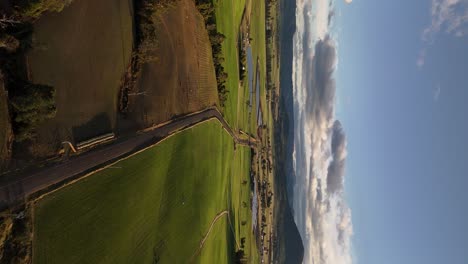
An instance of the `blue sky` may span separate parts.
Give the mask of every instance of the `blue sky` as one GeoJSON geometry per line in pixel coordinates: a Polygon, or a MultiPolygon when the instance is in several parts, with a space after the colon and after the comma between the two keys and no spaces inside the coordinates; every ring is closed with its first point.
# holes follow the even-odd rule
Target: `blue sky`
{"type": "Polygon", "coordinates": [[[468,190],[468,139],[468,39],[465,34],[468,10],[466,1],[448,0],[417,1],[399,0],[390,1],[354,0],[349,6],[337,0],[335,27],[338,46],[338,68],[336,73],[337,101],[336,116],[340,119],[347,134],[348,149],[346,173],[345,196],[352,211],[353,233],[352,244],[355,264],[418,263],[467,263],[468,257],[468,190]]]}

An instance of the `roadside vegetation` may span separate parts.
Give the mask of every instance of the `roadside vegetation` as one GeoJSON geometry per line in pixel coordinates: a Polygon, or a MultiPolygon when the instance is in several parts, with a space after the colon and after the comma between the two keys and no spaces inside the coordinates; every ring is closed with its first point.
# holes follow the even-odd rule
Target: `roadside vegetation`
{"type": "Polygon", "coordinates": [[[14,210],[10,210],[4,211],[0,217],[0,263],[19,264],[30,264],[32,261],[32,247],[31,243],[32,231],[30,210],[25,207],[21,207],[14,210]]]}

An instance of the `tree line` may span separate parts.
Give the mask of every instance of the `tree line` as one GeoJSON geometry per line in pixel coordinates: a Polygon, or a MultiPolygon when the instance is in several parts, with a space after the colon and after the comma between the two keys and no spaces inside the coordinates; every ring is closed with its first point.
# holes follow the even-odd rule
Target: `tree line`
{"type": "Polygon", "coordinates": [[[135,88],[137,80],[141,72],[142,66],[146,63],[154,62],[158,60],[156,53],[159,44],[159,40],[157,34],[157,21],[155,17],[162,12],[166,12],[168,8],[173,7],[176,0],[140,0],[138,1],[134,1],[135,10],[135,47],[133,50],[131,60],[123,77],[119,95],[119,112],[125,115],[129,108],[129,101],[128,94],[135,88]]]}
{"type": "Polygon", "coordinates": [[[217,82],[218,95],[221,108],[224,107],[228,96],[228,89],[226,88],[226,84],[228,77],[228,75],[225,70],[223,64],[225,60],[222,53],[222,44],[226,37],[222,33],[218,32],[216,24],[215,8],[211,0],[196,0],[196,4],[197,8],[203,17],[204,19],[206,28],[208,32],[212,50],[213,62],[214,64],[217,82]]]}

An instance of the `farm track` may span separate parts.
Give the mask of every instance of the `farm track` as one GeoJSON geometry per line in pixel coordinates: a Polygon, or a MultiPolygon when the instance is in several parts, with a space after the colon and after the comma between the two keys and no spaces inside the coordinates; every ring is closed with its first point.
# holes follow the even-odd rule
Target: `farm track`
{"type": "Polygon", "coordinates": [[[225,215],[227,215],[228,219],[230,217],[229,213],[230,212],[226,210],[217,214],[214,219],[213,219],[207,232],[204,236],[200,242],[199,248],[197,250],[191,258],[189,263],[193,263],[195,259],[201,252],[207,239],[213,228],[214,224],[219,220],[225,215]]]}
{"type": "Polygon", "coordinates": [[[36,171],[28,174],[18,175],[15,179],[0,185],[0,207],[6,207],[22,201],[27,197],[31,195],[46,189],[50,189],[49,191],[68,180],[77,180],[99,169],[99,168],[129,156],[144,149],[155,145],[176,133],[195,126],[201,123],[212,119],[216,119],[221,123],[224,130],[229,134],[237,144],[247,146],[254,148],[256,144],[255,140],[251,141],[247,139],[240,139],[224,119],[219,111],[213,107],[202,111],[180,117],[172,120],[166,123],[149,128],[127,139],[118,139],[115,143],[107,145],[71,158],[68,160],[36,171]]]}

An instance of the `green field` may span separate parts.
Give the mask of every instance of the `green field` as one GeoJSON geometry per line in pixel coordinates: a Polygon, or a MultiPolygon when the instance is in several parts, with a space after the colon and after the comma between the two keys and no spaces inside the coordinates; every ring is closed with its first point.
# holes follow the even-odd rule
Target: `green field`
{"type": "MultiPolygon", "coordinates": [[[[228,226],[227,218],[220,219],[215,225],[206,242],[205,246],[194,259],[204,263],[207,255],[215,257],[224,263],[229,263],[240,235],[247,237],[251,240],[250,223],[239,228],[237,218],[250,218],[247,208],[241,208],[239,201],[248,200],[249,184],[243,185],[243,181],[248,179],[248,169],[250,165],[250,149],[239,147],[234,151],[233,141],[217,121],[211,121],[197,126],[127,159],[121,161],[76,183],[49,194],[37,202],[34,211],[34,263],[152,263],[159,258],[159,263],[185,263],[191,259],[198,250],[200,241],[208,230],[209,226],[216,215],[225,210],[230,210],[233,227],[228,226]],[[222,244],[215,243],[220,237],[224,238],[222,244]]],[[[248,241],[246,245],[251,245],[252,241],[248,241]]]]}
{"type": "Polygon", "coordinates": [[[254,81],[260,81],[260,101],[265,113],[266,101],[266,46],[265,23],[265,1],[251,1],[252,8],[251,25],[250,32],[253,39],[251,43],[252,47],[252,52],[254,60],[255,74],[259,70],[259,79],[254,81]]]}
{"type": "MultiPolygon", "coordinates": [[[[238,0],[234,1],[230,0],[212,0],[216,8],[217,26],[217,30],[226,36],[226,38],[222,46],[225,60],[224,67],[228,75],[227,86],[229,93],[228,98],[226,102],[224,114],[227,121],[232,127],[238,127],[238,104],[239,82],[238,51],[237,44],[239,30],[239,26],[241,22],[242,15],[245,5],[246,0],[238,0]]],[[[240,103],[239,107],[245,107],[245,104],[240,103]]]]}
{"type": "Polygon", "coordinates": [[[216,10],[217,24],[217,29],[227,37],[223,45],[223,51],[225,59],[225,69],[229,76],[227,86],[229,90],[229,94],[224,113],[226,119],[231,126],[242,129],[249,132],[254,132],[256,125],[256,105],[253,103],[252,112],[253,114],[249,122],[246,102],[249,97],[248,81],[241,86],[239,80],[238,39],[242,16],[244,9],[247,5],[250,24],[250,32],[252,51],[254,63],[254,69],[247,69],[254,71],[254,76],[255,80],[260,82],[260,100],[265,113],[266,104],[266,48],[265,23],[265,5],[264,1],[249,1],[243,0],[239,1],[223,0],[213,0],[216,10]],[[256,77],[257,69],[259,72],[259,80],[256,77]]]}

